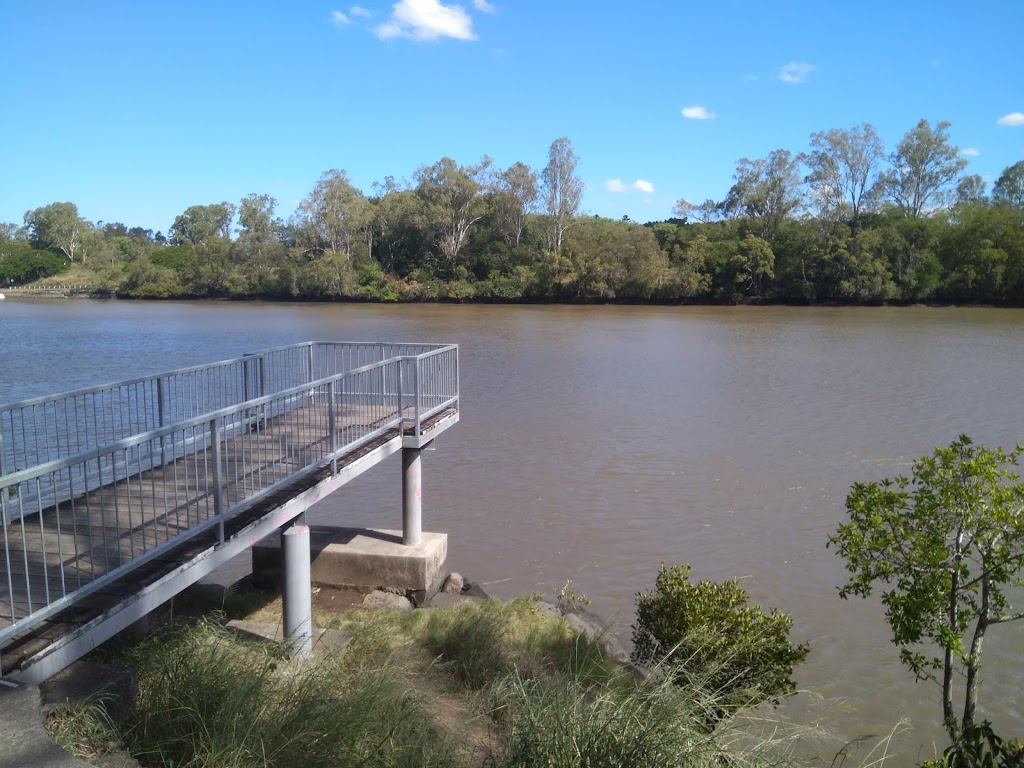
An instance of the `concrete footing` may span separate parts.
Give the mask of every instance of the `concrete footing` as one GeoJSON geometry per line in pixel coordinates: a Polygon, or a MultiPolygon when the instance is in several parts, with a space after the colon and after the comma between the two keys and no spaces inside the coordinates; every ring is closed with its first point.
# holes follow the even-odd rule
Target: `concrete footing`
{"type": "MultiPolygon", "coordinates": [[[[382,589],[404,593],[417,605],[423,605],[439,590],[446,576],[447,534],[423,532],[419,542],[413,545],[403,544],[403,531],[394,530],[317,526],[310,526],[311,569],[310,576],[312,583],[325,586],[367,589],[382,589]]],[[[273,537],[268,537],[252,547],[253,574],[257,579],[280,582],[282,557],[280,541],[273,537]]]]}

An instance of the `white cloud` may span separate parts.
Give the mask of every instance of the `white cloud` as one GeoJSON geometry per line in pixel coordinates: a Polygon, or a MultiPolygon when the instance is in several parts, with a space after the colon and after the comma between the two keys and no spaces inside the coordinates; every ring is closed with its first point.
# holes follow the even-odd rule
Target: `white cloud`
{"type": "Polygon", "coordinates": [[[687,119],[694,120],[705,120],[717,118],[717,113],[709,112],[703,105],[694,105],[692,106],[686,107],[681,110],[682,116],[687,119]]]}
{"type": "Polygon", "coordinates": [[[372,13],[367,9],[357,5],[354,5],[349,10],[349,14],[354,17],[364,18],[368,19],[372,17],[372,13]]]}
{"type": "Polygon", "coordinates": [[[330,15],[330,20],[335,24],[339,26],[343,26],[351,23],[349,17],[345,14],[339,11],[333,11],[330,15]]]}
{"type": "Polygon", "coordinates": [[[961,150],[960,154],[967,157],[978,157],[980,154],[980,150],[972,147],[968,147],[961,150]]]}
{"type": "Polygon", "coordinates": [[[485,13],[497,13],[497,7],[485,0],[473,0],[474,7],[479,11],[485,13]]]}
{"type": "Polygon", "coordinates": [[[1002,126],[1017,127],[1024,126],[1024,113],[1018,112],[1012,112],[998,119],[997,124],[1002,126]]]}
{"type": "Polygon", "coordinates": [[[604,182],[604,187],[609,191],[615,193],[626,193],[635,191],[646,193],[653,193],[655,190],[653,184],[643,179],[638,179],[631,184],[625,184],[619,179],[613,179],[604,182]]]}
{"type": "Polygon", "coordinates": [[[384,39],[402,36],[422,41],[431,41],[446,37],[462,40],[477,40],[472,28],[472,21],[466,12],[459,6],[447,6],[436,0],[401,0],[394,4],[391,15],[388,21],[376,27],[374,31],[379,38],[384,39]]]}
{"type": "Polygon", "coordinates": [[[804,62],[792,61],[780,68],[778,76],[781,81],[791,84],[799,84],[807,81],[811,72],[815,71],[816,67],[814,65],[804,62]]]}

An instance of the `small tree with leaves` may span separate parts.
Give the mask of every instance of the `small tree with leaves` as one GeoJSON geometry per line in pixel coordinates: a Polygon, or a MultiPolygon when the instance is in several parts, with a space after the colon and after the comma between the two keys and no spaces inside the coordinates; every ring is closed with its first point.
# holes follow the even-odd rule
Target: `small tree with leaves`
{"type": "Polygon", "coordinates": [[[1016,470],[1023,449],[1019,446],[1009,453],[974,445],[964,434],[955,441],[914,462],[911,476],[853,485],[846,502],[849,518],[828,541],[846,561],[851,578],[840,590],[840,597],[868,596],[881,586],[881,599],[901,660],[919,679],[938,682],[942,690],[943,722],[954,744],[975,733],[983,642],[990,627],[1022,618],[1024,613],[1013,610],[1005,588],[1022,583],[1019,575],[1024,567],[1024,486],[1016,470]],[[958,722],[953,695],[961,690],[964,698],[958,722]]]}
{"type": "Polygon", "coordinates": [[[778,702],[781,696],[794,693],[796,689],[792,676],[794,667],[806,658],[810,647],[804,644],[791,645],[788,636],[793,622],[788,615],[776,609],[766,614],[760,606],[750,604],[748,595],[735,579],[719,583],[703,580],[695,584],[689,581],[690,567],[682,564],[671,568],[662,565],[653,591],[636,595],[637,621],[633,628],[633,662],[645,665],[660,664],[679,682],[697,682],[710,692],[712,705],[706,717],[709,728],[730,714],[765,701],[778,702]]]}

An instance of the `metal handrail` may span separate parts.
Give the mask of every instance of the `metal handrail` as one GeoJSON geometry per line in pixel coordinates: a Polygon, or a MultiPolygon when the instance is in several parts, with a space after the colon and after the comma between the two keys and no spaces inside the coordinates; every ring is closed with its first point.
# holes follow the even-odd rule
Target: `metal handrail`
{"type": "MultiPolygon", "coordinates": [[[[0,619],[11,622],[0,630],[2,642],[169,549],[217,525],[222,542],[225,522],[236,512],[299,478],[335,463],[340,457],[394,429],[420,436],[424,422],[445,409],[458,406],[458,348],[453,345],[406,345],[401,351],[430,347],[419,355],[393,356],[185,418],[0,475],[0,510],[3,519],[1,560],[7,572],[0,575],[0,609],[6,590],[8,607],[0,612],[0,619]]],[[[336,365],[345,345],[317,342],[277,348],[241,358],[249,373],[259,374],[258,367],[279,365],[278,356],[314,355],[306,376],[336,365]]],[[[355,345],[382,355],[400,345],[355,345]]],[[[182,370],[207,370],[207,365],[182,370]]]]}

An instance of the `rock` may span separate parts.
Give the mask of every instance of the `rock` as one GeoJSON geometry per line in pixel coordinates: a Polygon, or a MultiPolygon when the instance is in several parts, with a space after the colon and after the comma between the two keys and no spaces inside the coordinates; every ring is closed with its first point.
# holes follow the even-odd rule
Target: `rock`
{"type": "Polygon", "coordinates": [[[624,646],[612,632],[610,628],[602,618],[595,613],[580,606],[562,606],[560,612],[567,623],[578,633],[601,644],[610,657],[621,664],[630,665],[630,656],[624,646]]]}
{"type": "Polygon", "coordinates": [[[465,596],[473,597],[485,600],[491,597],[477,584],[465,582],[461,594],[465,596]]]}
{"type": "Polygon", "coordinates": [[[539,601],[534,602],[534,607],[540,614],[553,619],[561,616],[561,613],[556,605],[550,603],[539,601]]]}
{"type": "Polygon", "coordinates": [[[465,586],[465,580],[461,574],[452,572],[447,578],[444,583],[441,592],[449,594],[460,594],[465,586]]]}
{"type": "Polygon", "coordinates": [[[401,611],[411,611],[414,607],[412,602],[405,596],[381,590],[375,590],[366,596],[363,601],[363,606],[373,608],[386,608],[401,611]]]}

